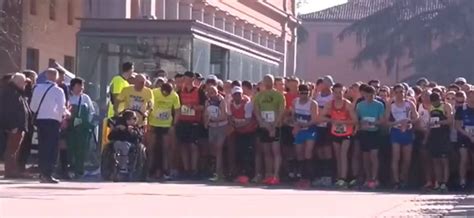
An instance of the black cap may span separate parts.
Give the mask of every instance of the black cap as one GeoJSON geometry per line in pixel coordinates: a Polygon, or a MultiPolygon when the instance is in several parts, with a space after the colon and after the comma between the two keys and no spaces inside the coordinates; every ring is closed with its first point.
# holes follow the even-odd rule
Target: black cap
{"type": "Polygon", "coordinates": [[[194,78],[195,76],[195,74],[194,73],[190,71],[186,71],[184,74],[185,78],[186,77],[194,78]]]}
{"type": "Polygon", "coordinates": [[[195,73],[194,76],[195,74],[195,79],[201,80],[205,80],[204,79],[203,75],[199,73],[195,73]]]}

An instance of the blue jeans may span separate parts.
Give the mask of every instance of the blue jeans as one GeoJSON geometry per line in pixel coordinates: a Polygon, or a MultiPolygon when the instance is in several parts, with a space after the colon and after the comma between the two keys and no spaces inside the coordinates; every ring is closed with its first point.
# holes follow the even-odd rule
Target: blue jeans
{"type": "Polygon", "coordinates": [[[45,119],[43,120],[37,120],[36,124],[38,132],[38,136],[39,164],[40,172],[42,176],[51,176],[55,165],[58,154],[59,141],[60,133],[60,122],[50,119],[45,119]]]}

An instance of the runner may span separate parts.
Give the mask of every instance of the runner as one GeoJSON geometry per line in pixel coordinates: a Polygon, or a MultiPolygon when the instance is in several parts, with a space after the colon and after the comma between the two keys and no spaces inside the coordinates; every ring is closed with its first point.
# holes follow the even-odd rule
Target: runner
{"type": "Polygon", "coordinates": [[[251,165],[254,161],[256,141],[256,131],[258,126],[254,115],[253,114],[253,105],[251,99],[243,93],[243,89],[240,87],[234,87],[231,92],[232,94],[232,99],[230,107],[230,122],[234,130],[235,135],[236,155],[239,176],[237,177],[237,181],[242,184],[248,183],[250,177],[255,173],[260,172],[255,162],[255,167],[251,165]]]}
{"type": "Polygon", "coordinates": [[[180,115],[176,127],[176,139],[180,145],[184,171],[185,176],[190,175],[196,179],[198,175],[199,151],[197,142],[203,131],[202,117],[205,103],[207,98],[203,90],[193,85],[194,78],[195,74],[189,71],[184,74],[183,88],[177,93],[180,97],[181,107],[180,115]]]}
{"type": "MultiPolygon", "coordinates": [[[[291,181],[296,179],[295,173],[296,167],[295,150],[293,146],[295,138],[294,140],[293,130],[294,120],[292,116],[293,101],[298,97],[298,92],[299,80],[294,78],[286,79],[287,92],[281,93],[284,94],[286,107],[284,116],[283,121],[283,125],[281,129],[282,156],[284,157],[283,168],[288,174],[287,175],[291,181]]],[[[275,84],[278,84],[277,80],[275,84]]]]}
{"type": "MultiPolygon", "coordinates": [[[[333,166],[332,159],[332,144],[330,136],[330,128],[327,122],[322,122],[317,125],[317,132],[318,140],[317,142],[316,151],[318,158],[317,166],[319,166],[318,172],[320,173],[320,178],[313,181],[313,186],[323,186],[328,187],[332,185],[332,177],[333,172],[332,167],[333,166]]],[[[325,105],[332,101],[333,97],[331,88],[334,84],[334,79],[330,76],[326,76],[322,78],[322,79],[318,89],[321,91],[316,95],[315,99],[318,104],[319,110],[323,112],[325,105]]],[[[320,112],[320,116],[326,116],[321,113],[320,112]]],[[[320,120],[325,119],[321,117],[320,120]]]]}
{"type": "Polygon", "coordinates": [[[375,88],[367,85],[364,90],[365,95],[365,99],[358,104],[357,103],[356,110],[359,121],[359,128],[358,137],[360,141],[360,145],[363,155],[363,165],[366,177],[365,186],[371,189],[374,189],[378,187],[378,177],[379,163],[378,152],[381,141],[380,125],[382,125],[385,112],[384,106],[381,102],[374,100],[375,96],[375,88]]]}
{"type": "Polygon", "coordinates": [[[171,142],[171,135],[170,131],[177,122],[179,118],[181,105],[179,97],[170,84],[164,82],[161,87],[153,90],[154,100],[152,113],[149,118],[150,132],[152,132],[153,138],[150,142],[148,147],[149,157],[150,175],[156,178],[160,177],[159,173],[157,169],[163,170],[162,174],[164,179],[167,180],[174,179],[171,171],[173,168],[171,159],[174,153],[174,148],[171,142]]]}
{"type": "Polygon", "coordinates": [[[426,138],[429,130],[430,112],[431,107],[432,107],[430,99],[431,91],[427,90],[422,92],[420,99],[418,109],[419,118],[416,127],[415,134],[415,138],[414,145],[419,148],[420,154],[420,162],[425,184],[424,183],[423,190],[428,190],[433,188],[432,177],[433,179],[433,170],[431,162],[431,156],[427,148],[426,142],[426,138]]]}
{"type": "Polygon", "coordinates": [[[459,185],[462,191],[466,189],[467,179],[467,172],[469,161],[469,155],[473,148],[474,150],[474,91],[470,90],[467,94],[467,103],[463,104],[461,107],[457,107],[455,115],[455,126],[459,134],[458,140],[459,152],[460,156],[459,173],[459,185]]]}
{"type": "Polygon", "coordinates": [[[339,188],[347,188],[348,184],[347,182],[348,166],[348,154],[351,143],[351,138],[354,132],[354,125],[357,119],[352,105],[350,101],[343,97],[343,93],[345,92],[345,88],[341,83],[336,83],[333,87],[333,94],[334,98],[331,102],[327,103],[322,114],[323,120],[331,123],[331,131],[333,148],[336,159],[338,181],[334,185],[339,188]]]}
{"type": "Polygon", "coordinates": [[[122,72],[120,75],[114,76],[110,84],[109,88],[110,90],[109,103],[108,118],[110,118],[116,115],[120,112],[124,110],[124,106],[118,100],[117,102],[117,98],[120,94],[124,88],[130,86],[128,80],[131,76],[134,71],[134,64],[130,62],[127,62],[122,65],[122,72]]]}
{"type": "Polygon", "coordinates": [[[301,180],[295,185],[299,188],[310,188],[311,183],[313,167],[312,169],[313,162],[312,161],[314,144],[316,139],[316,130],[315,126],[317,121],[319,108],[316,102],[309,97],[310,91],[308,86],[303,84],[298,87],[299,96],[292,102],[292,111],[294,122],[294,127],[293,131],[295,136],[295,142],[294,140],[297,163],[297,177],[301,180]]]}
{"type": "Polygon", "coordinates": [[[427,145],[433,159],[434,170],[435,174],[435,180],[434,189],[443,192],[448,192],[447,184],[449,177],[449,161],[448,156],[450,149],[450,128],[453,118],[452,109],[449,104],[442,102],[441,96],[437,93],[433,92],[430,96],[432,106],[430,110],[430,128],[427,139],[427,145]]]}
{"type": "Polygon", "coordinates": [[[208,93],[208,99],[206,102],[205,107],[206,109],[204,113],[204,125],[209,131],[208,139],[211,146],[215,152],[216,160],[216,167],[214,176],[209,180],[213,182],[218,182],[224,180],[223,169],[223,148],[227,133],[228,118],[227,115],[227,103],[222,95],[219,94],[216,86],[211,86],[207,88],[208,93]]]}
{"type": "Polygon", "coordinates": [[[391,129],[390,134],[392,149],[391,168],[394,185],[394,189],[406,188],[406,184],[408,180],[408,176],[411,164],[414,137],[413,124],[418,118],[418,115],[415,104],[406,98],[406,90],[403,86],[398,84],[393,87],[394,97],[393,103],[387,105],[386,118],[388,121],[388,125],[391,129]]]}
{"type": "Polygon", "coordinates": [[[277,185],[280,181],[279,177],[281,162],[282,161],[281,152],[279,141],[280,135],[280,128],[283,114],[285,107],[285,102],[284,97],[281,93],[274,89],[274,77],[269,74],[263,78],[264,89],[259,92],[255,97],[254,102],[254,111],[260,127],[260,139],[263,144],[265,159],[265,170],[266,178],[263,183],[270,185],[277,185]]]}
{"type": "Polygon", "coordinates": [[[142,74],[138,74],[135,79],[135,84],[131,86],[123,88],[122,92],[120,94],[116,99],[119,103],[123,103],[124,110],[125,109],[131,110],[136,112],[139,119],[139,125],[145,125],[147,122],[148,112],[152,109],[153,105],[153,91],[149,88],[145,86],[146,80],[145,76],[142,74]]]}

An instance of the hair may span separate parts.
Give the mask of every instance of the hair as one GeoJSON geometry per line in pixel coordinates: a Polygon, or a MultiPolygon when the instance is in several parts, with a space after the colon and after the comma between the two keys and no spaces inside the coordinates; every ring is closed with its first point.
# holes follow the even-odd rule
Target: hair
{"type": "Polygon", "coordinates": [[[435,82],[433,81],[430,81],[428,85],[428,87],[433,88],[437,87],[439,85],[435,82]]]}
{"type": "Polygon", "coordinates": [[[236,80],[235,80],[231,83],[232,87],[237,87],[235,86],[241,87],[242,86],[240,81],[236,80]]]}
{"type": "Polygon", "coordinates": [[[419,86],[415,86],[412,88],[415,93],[416,96],[420,95],[422,93],[423,89],[419,86]]]}
{"type": "Polygon", "coordinates": [[[275,77],[274,80],[275,84],[277,82],[284,82],[284,78],[282,77],[275,77]]]}
{"type": "Polygon", "coordinates": [[[463,91],[457,91],[455,95],[455,97],[461,97],[466,98],[466,93],[463,91]]]}
{"type": "Polygon", "coordinates": [[[461,87],[456,84],[450,84],[448,87],[448,89],[455,89],[457,91],[461,90],[461,87]]]}
{"type": "Polygon", "coordinates": [[[122,116],[125,121],[127,121],[136,116],[136,113],[134,111],[130,110],[126,110],[122,112],[122,116]]]}
{"type": "Polygon", "coordinates": [[[175,79],[182,78],[184,75],[180,73],[177,73],[174,77],[175,79]]]}
{"type": "Polygon", "coordinates": [[[332,88],[333,90],[337,88],[341,88],[344,89],[344,87],[341,83],[337,83],[335,84],[334,84],[332,88]]]}
{"type": "Polygon", "coordinates": [[[309,92],[310,90],[309,86],[305,84],[300,84],[298,87],[298,91],[301,92],[309,92]]]}
{"type": "Polygon", "coordinates": [[[360,92],[365,92],[367,89],[367,87],[371,87],[367,84],[365,83],[361,83],[363,84],[360,84],[359,89],[360,92]]]}
{"type": "Polygon", "coordinates": [[[468,95],[474,94],[474,90],[469,90],[466,94],[466,96],[470,96],[468,95]]]}
{"type": "Polygon", "coordinates": [[[56,67],[52,69],[56,69],[57,70],[59,75],[64,75],[66,73],[64,69],[60,67],[56,67]]]}
{"type": "Polygon", "coordinates": [[[244,87],[248,89],[252,89],[253,87],[252,83],[250,81],[244,80],[246,81],[242,81],[242,88],[244,88],[244,87]]]}
{"type": "Polygon", "coordinates": [[[293,77],[289,77],[287,80],[288,84],[290,82],[295,82],[299,84],[300,82],[300,81],[297,77],[291,76],[293,77]]]}
{"type": "Polygon", "coordinates": [[[432,92],[435,93],[435,92],[441,94],[442,92],[442,90],[438,87],[434,87],[436,88],[432,88],[432,92]]]}
{"type": "Polygon", "coordinates": [[[25,70],[22,72],[26,77],[30,78],[29,77],[35,76],[36,78],[37,74],[35,71],[31,70],[25,70]]]}
{"type": "Polygon", "coordinates": [[[126,72],[131,70],[134,66],[134,63],[132,62],[126,62],[122,64],[122,72],[126,72]]]}
{"type": "Polygon", "coordinates": [[[70,87],[72,88],[79,84],[80,85],[84,84],[84,79],[77,77],[72,79],[71,79],[70,83],[70,87]]]}
{"type": "Polygon", "coordinates": [[[171,93],[173,89],[172,85],[168,83],[165,83],[161,85],[161,90],[167,92],[167,93],[171,93]]]}
{"type": "Polygon", "coordinates": [[[429,81],[425,78],[421,78],[417,80],[416,85],[421,86],[422,83],[429,84],[429,81]]]}
{"type": "Polygon", "coordinates": [[[15,73],[12,75],[12,79],[11,77],[10,81],[15,82],[21,79],[21,80],[26,81],[27,78],[26,77],[23,73],[15,73]]]}
{"type": "Polygon", "coordinates": [[[400,84],[396,84],[393,88],[394,92],[396,89],[400,89],[400,88],[405,91],[406,91],[406,87],[404,85],[400,84]]]}
{"type": "Polygon", "coordinates": [[[316,82],[316,86],[317,86],[323,83],[324,82],[323,78],[318,78],[316,82]]]}
{"type": "Polygon", "coordinates": [[[381,83],[380,80],[373,79],[375,80],[371,80],[367,83],[370,85],[374,84],[372,83],[376,83],[380,84],[381,83]]]}
{"type": "Polygon", "coordinates": [[[441,101],[441,96],[440,94],[436,92],[432,92],[430,96],[430,101],[432,102],[441,101]]]}
{"type": "MultiPolygon", "coordinates": [[[[376,92],[375,88],[372,86],[366,85],[368,86],[365,86],[363,91],[369,94],[375,94],[376,92]]],[[[361,86],[362,88],[362,85],[361,86]]]]}
{"type": "Polygon", "coordinates": [[[182,75],[185,77],[189,77],[194,78],[196,76],[193,72],[189,71],[187,71],[182,75]]]}

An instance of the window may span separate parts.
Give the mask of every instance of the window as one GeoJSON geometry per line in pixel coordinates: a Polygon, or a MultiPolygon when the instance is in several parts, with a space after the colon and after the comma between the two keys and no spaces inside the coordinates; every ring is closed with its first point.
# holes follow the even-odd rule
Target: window
{"type": "Polygon", "coordinates": [[[73,25],[74,19],[74,5],[72,0],[68,0],[67,5],[67,24],[69,25],[73,25]]]}
{"type": "Polygon", "coordinates": [[[55,65],[56,60],[51,58],[48,60],[48,66],[49,68],[53,68],[56,67],[56,63],[55,65]]]}
{"type": "Polygon", "coordinates": [[[37,13],[37,0],[31,0],[29,1],[30,3],[30,14],[32,15],[36,15],[37,13]]]}
{"type": "Polygon", "coordinates": [[[70,56],[64,56],[64,68],[71,72],[75,71],[74,70],[74,57],[70,56]]]}
{"type": "Polygon", "coordinates": [[[49,14],[50,20],[56,20],[56,0],[49,0],[49,14]]]}
{"type": "Polygon", "coordinates": [[[39,68],[39,50],[37,49],[31,48],[27,48],[26,55],[26,68],[32,70],[36,72],[38,72],[39,68]]]}
{"type": "Polygon", "coordinates": [[[317,37],[317,50],[318,56],[331,56],[333,55],[334,45],[334,41],[333,34],[331,33],[319,33],[317,37]]]}

